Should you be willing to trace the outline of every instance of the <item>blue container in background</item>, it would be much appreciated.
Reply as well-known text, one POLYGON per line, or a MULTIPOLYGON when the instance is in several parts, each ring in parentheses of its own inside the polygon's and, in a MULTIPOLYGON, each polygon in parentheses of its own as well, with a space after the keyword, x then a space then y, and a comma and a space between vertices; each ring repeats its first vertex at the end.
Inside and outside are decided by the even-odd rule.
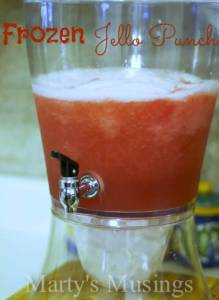
POLYGON ((196 233, 199 253, 203 267, 219 267, 219 194, 213 192, 210 183, 206 182, 201 182, 199 188, 198 196, 197 197, 195 215, 196 213, 196 233))

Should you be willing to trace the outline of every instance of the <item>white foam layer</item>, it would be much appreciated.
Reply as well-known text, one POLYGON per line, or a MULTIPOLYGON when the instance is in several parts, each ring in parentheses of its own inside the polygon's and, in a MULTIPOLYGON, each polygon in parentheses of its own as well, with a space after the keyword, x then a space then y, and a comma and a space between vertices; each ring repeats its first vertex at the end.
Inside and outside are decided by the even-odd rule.
POLYGON ((199 93, 204 93, 217 94, 219 90, 219 82, 215 80, 204 80, 191 74, 169 70, 145 69, 117 68, 105 69, 77 69, 66 71, 55 72, 48 75, 40 75, 33 80, 33 89, 34 93, 45 97, 71 101, 71 100, 90 101, 103 101, 108 99, 118 101, 148 101, 156 99, 161 99, 184 100, 187 96, 199 93))

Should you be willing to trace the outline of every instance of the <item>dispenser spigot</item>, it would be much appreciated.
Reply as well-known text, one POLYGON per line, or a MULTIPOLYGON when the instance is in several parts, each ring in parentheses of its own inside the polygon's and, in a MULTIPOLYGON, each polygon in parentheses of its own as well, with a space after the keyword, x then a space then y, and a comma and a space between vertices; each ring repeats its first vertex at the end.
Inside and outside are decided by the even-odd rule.
POLYGON ((76 212, 81 198, 89 199, 93 199, 99 194, 100 190, 100 185, 98 179, 94 176, 90 174, 86 174, 80 178, 78 177, 79 171, 79 164, 73 160, 66 156, 56 151, 51 151, 51 157, 56 159, 60 161, 61 177, 59 183, 59 199, 66 212, 69 213, 76 212))

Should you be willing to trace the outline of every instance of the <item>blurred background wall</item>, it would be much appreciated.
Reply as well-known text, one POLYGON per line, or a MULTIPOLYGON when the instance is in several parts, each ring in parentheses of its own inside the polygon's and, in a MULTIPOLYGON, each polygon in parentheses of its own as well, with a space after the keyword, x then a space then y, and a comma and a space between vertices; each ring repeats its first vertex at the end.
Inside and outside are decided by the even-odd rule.
MULTIPOLYGON (((3 174, 24 176, 31 177, 42 177, 46 175, 44 164, 36 113, 31 92, 31 84, 29 71, 27 61, 27 57, 25 45, 18 45, 12 41, 9 46, 4 46, 0 45, 0 118, 1 122, 0 129, 0 138, 1 142, 0 153, 0 173, 3 174)), ((214 119, 202 173, 202 178, 211 181, 215 189, 219 190, 219 103, 214 119)), ((0 22, 15 22, 19 24, 24 24, 22 0, 0 0, 0 22)))
MULTIPOLYGON (((45 172, 40 137, 37 122, 37 118, 31 91, 31 84, 29 71, 28 67, 26 49, 25 45, 18 45, 11 39, 12 42, 7 46, 0 45, 0 139, 1 143, 0 152, 0 174, 27 176, 45 176, 45 172)), ((0 26, 5 22, 10 22, 20 24, 24 24, 23 7, 23 0, 0 0, 0 26)))

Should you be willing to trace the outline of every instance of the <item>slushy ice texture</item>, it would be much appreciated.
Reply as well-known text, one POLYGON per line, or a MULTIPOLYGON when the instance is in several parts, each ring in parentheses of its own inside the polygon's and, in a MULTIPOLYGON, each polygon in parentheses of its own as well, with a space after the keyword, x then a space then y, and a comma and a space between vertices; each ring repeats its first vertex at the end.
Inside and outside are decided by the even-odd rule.
POLYGON ((33 88, 36 98, 36 102, 45 153, 51 195, 58 200, 58 182, 60 175, 59 164, 50 158, 50 150, 56 150, 79 162, 81 174, 90 171, 95 173, 103 180, 103 191, 98 198, 90 200, 82 199, 80 203, 80 207, 92 210, 116 212, 137 212, 159 210, 179 207, 185 205, 192 200, 196 193, 207 138, 219 85, 217 81, 211 80, 204 80, 189 74, 174 71, 145 69, 122 69, 81 69, 52 73, 48 75, 39 75, 33 82, 33 88))
MULTIPOLYGON (((150 278, 151 275, 160 270, 166 251, 170 235, 172 232, 173 225, 159 226, 147 226, 140 228, 128 228, 118 229, 109 227, 101 228, 88 226, 80 224, 74 223, 75 240, 79 255, 80 260, 83 267, 86 272, 96 279, 98 283, 108 288, 114 286, 126 290, 130 290, 138 285, 142 282, 150 278)), ((133 221, 128 221, 127 225, 131 223, 133 221)))
MULTIPOLYGON (((81 174, 90 171, 98 175, 103 180, 103 191, 98 199, 80 200, 80 207, 92 210, 116 212, 142 212, 180 207, 190 202, 195 195, 209 129, 219 85, 216 81, 203 80, 191 75, 172 71, 121 69, 83 69, 53 73, 35 78, 33 85, 45 153, 50 189, 53 198, 58 199, 58 182, 60 175, 59 164, 50 158, 50 150, 56 150, 79 162, 81 174)), ((165 226, 148 226, 137 229, 123 229, 101 228, 74 223, 75 237, 80 259, 84 269, 100 283, 107 287, 111 278, 117 287, 122 279, 126 289, 130 289, 132 284, 146 280, 161 267, 173 225, 165 226)))

